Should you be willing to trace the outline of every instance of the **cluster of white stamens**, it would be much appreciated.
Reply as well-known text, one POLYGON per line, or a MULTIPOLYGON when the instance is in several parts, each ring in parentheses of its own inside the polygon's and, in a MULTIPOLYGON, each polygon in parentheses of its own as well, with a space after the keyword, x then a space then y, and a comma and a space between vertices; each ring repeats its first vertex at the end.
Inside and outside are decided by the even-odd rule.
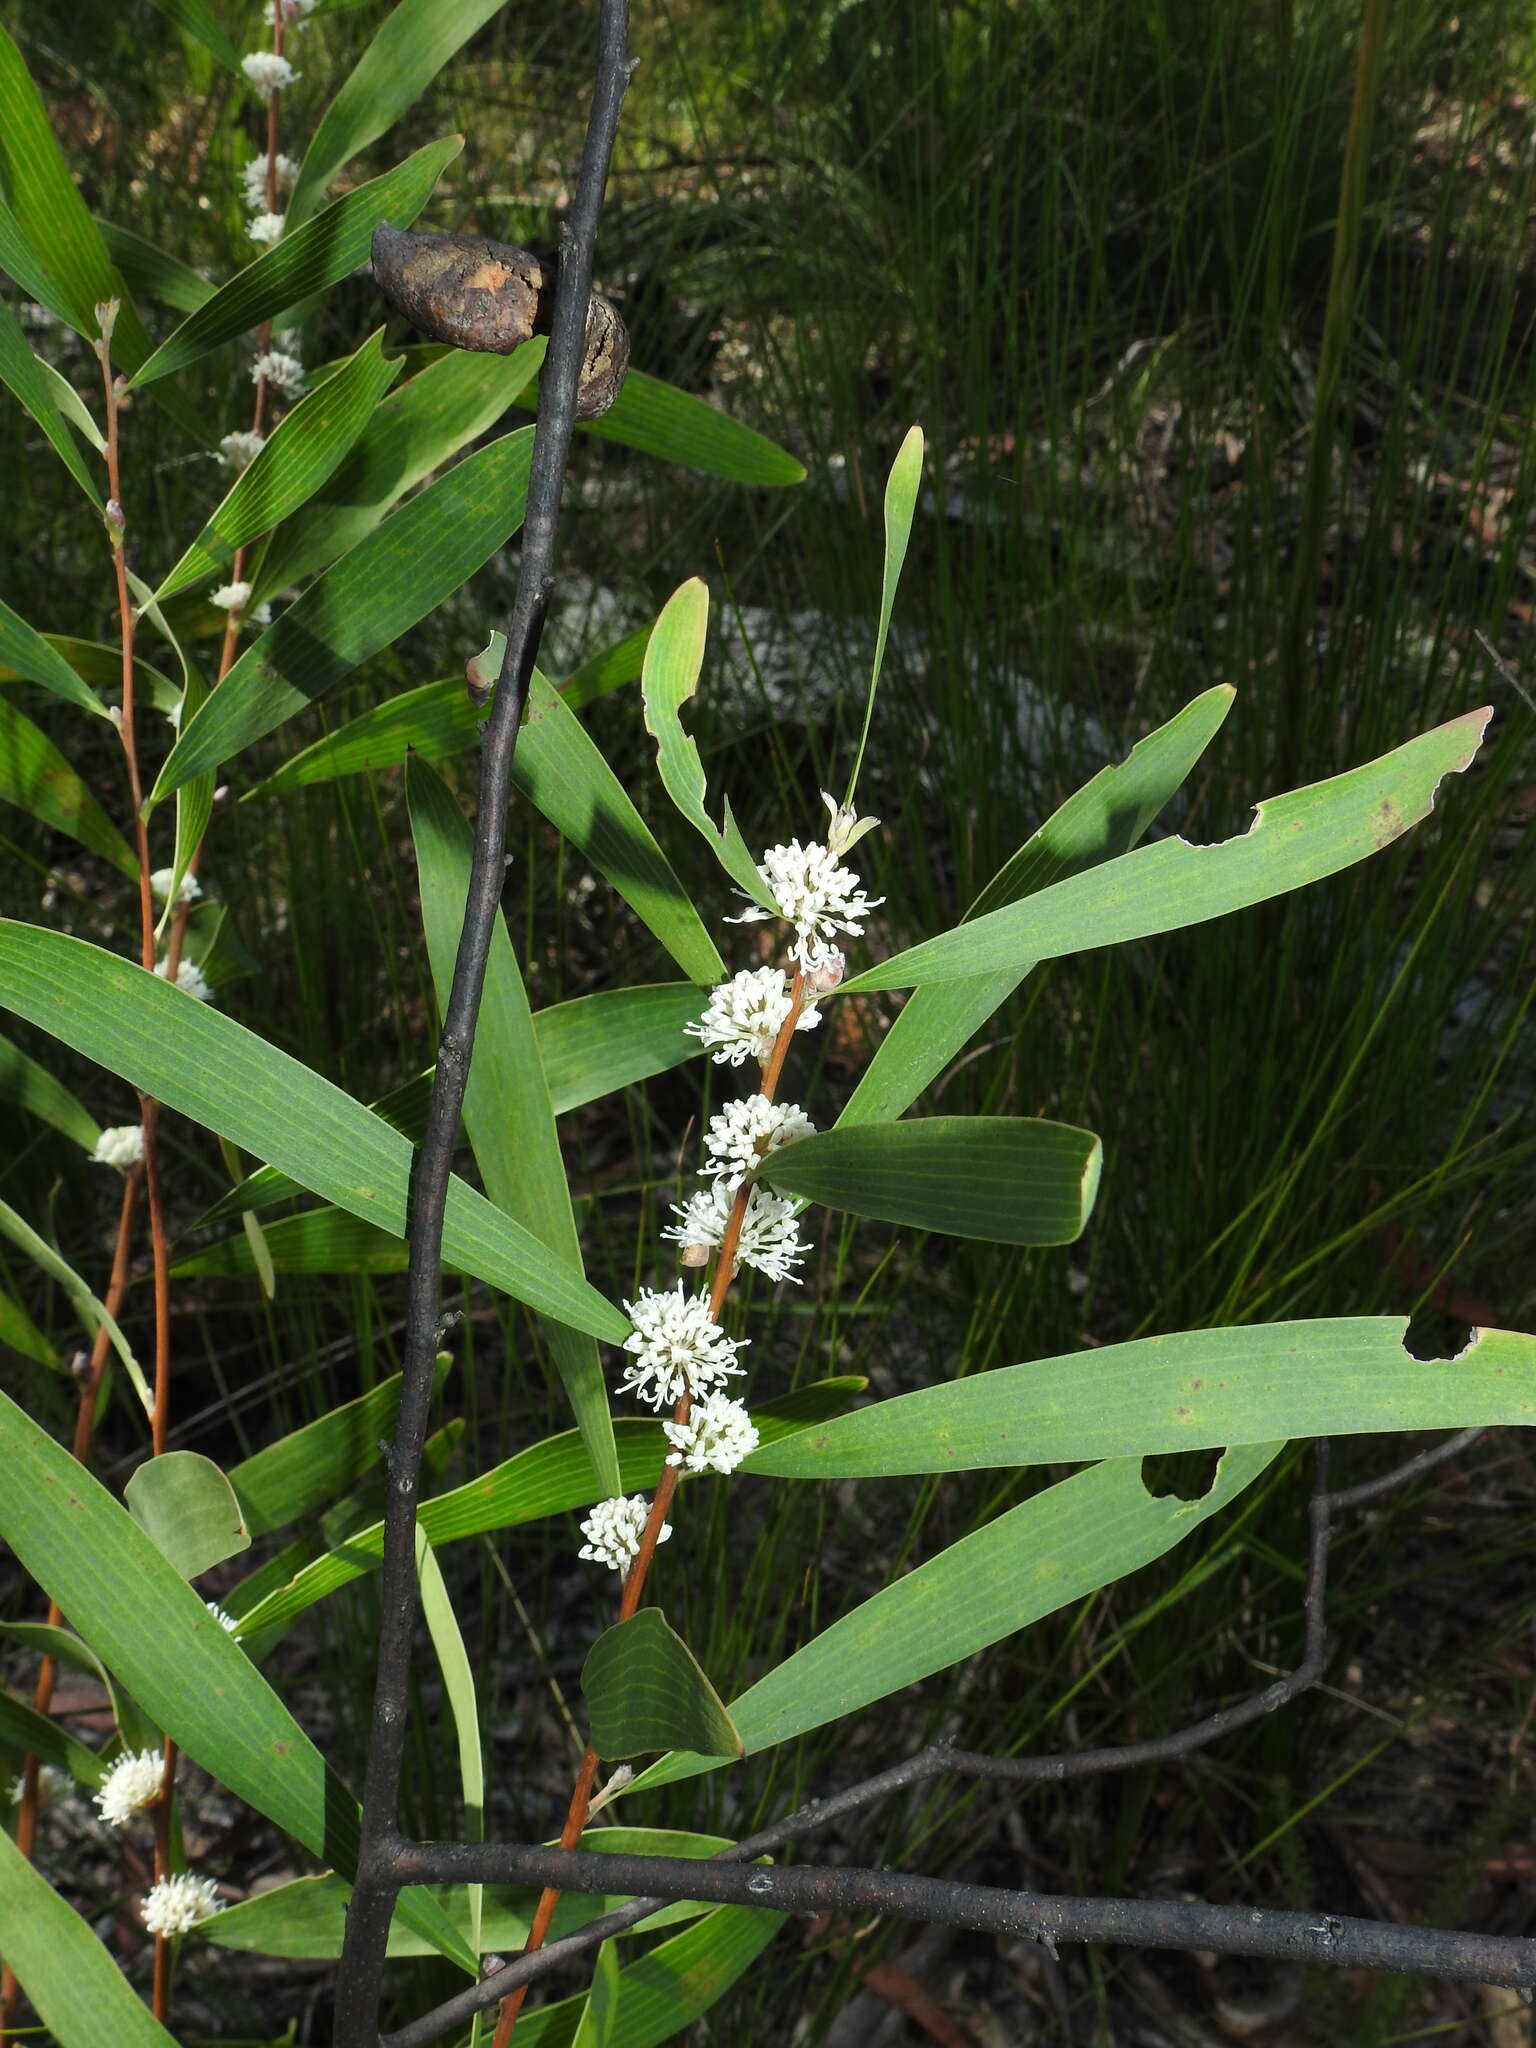
MULTIPOLYGON (((683 1027, 689 1034, 699 1038, 716 1063, 741 1066, 749 1057, 766 1063, 791 1008, 791 987, 788 977, 778 968, 770 966, 742 971, 713 991, 701 1020, 683 1027)), ((796 1031, 812 1030, 820 1021, 819 1010, 808 1004, 796 1019, 796 1031)))
MULTIPOLYGON (((807 1248, 798 1233, 794 1201, 755 1184, 748 1193, 734 1256, 734 1265, 751 1267, 774 1281, 797 1277, 793 1270, 801 1261, 807 1248)), ((662 1236, 685 1247, 685 1264, 702 1265, 709 1251, 721 1248, 735 1199, 735 1191, 722 1179, 706 1180, 683 1204, 672 1205, 679 1221, 663 1230, 662 1236)))
POLYGON ((164 1763, 159 1752, 147 1749, 123 1757, 108 1772, 94 1796, 104 1822, 110 1826, 121 1826, 135 1813, 155 1803, 161 1795, 164 1763))
POLYGON ((174 1937, 190 1931, 223 1909, 212 1881, 181 1873, 157 1881, 141 1902, 142 1921, 146 1931, 157 1936, 174 1937))
MULTIPOLYGON (((596 1505, 580 1526, 586 1542, 578 1552, 579 1558, 604 1564, 624 1574, 636 1556, 649 1513, 649 1504, 644 1495, 608 1499, 596 1505)), ((657 1539, 658 1544, 668 1539, 672 1533, 670 1524, 663 1524, 657 1539)))

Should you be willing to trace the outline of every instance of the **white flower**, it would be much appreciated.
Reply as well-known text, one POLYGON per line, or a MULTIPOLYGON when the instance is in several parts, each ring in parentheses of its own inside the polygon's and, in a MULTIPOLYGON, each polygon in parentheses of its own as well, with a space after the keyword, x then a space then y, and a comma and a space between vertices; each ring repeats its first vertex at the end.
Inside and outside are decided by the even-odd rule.
POLYGON ((881 822, 875 817, 859 818, 852 807, 840 805, 836 799, 826 792, 822 792, 822 800, 829 812, 828 847, 833 854, 841 854, 847 851, 863 836, 881 822))
MULTIPOLYGON (((245 204, 253 211, 265 210, 268 184, 268 155, 263 153, 245 164, 241 171, 245 204)), ((276 189, 280 193, 290 190, 295 182, 299 167, 296 161, 279 152, 276 161, 276 189)))
MULTIPOLYGON (((739 1066, 750 1057, 766 1062, 790 1009, 790 984, 784 972, 772 966, 742 971, 713 991, 701 1021, 685 1025, 686 1032, 699 1038, 717 1063, 739 1066)), ((807 1005, 797 1018, 796 1030, 813 1029, 820 1020, 818 1010, 807 1005)))
POLYGON ((121 1826, 132 1814, 153 1804, 160 1796, 163 1774, 163 1759, 158 1751, 148 1749, 121 1758, 107 1774, 94 1796, 104 1822, 110 1826, 121 1826))
MULTIPOLYGON (((796 1277, 792 1269, 801 1261, 806 1248, 797 1231, 797 1216, 793 1201, 755 1184, 749 1191, 736 1250, 735 1264, 752 1267, 776 1281, 796 1277)), ((705 1182, 683 1205, 672 1205, 680 1221, 662 1231, 662 1236, 688 1247, 720 1248, 735 1197, 730 1188, 720 1179, 705 1182)))
POLYGON ((238 581, 215 588, 209 600, 214 606, 234 612, 242 611, 251 596, 251 583, 244 581, 238 581))
POLYGON ((634 1327, 622 1347, 635 1357, 624 1369, 621 1386, 655 1407, 675 1404, 686 1393, 697 1396, 722 1384, 727 1376, 742 1374, 743 1369, 734 1363, 734 1353, 745 1347, 747 1340, 731 1340, 710 1316, 708 1298, 701 1293, 685 1296, 680 1281, 674 1291, 645 1291, 624 1307, 634 1327))
POLYGON ((172 730, 179 733, 184 709, 184 699, 178 699, 175 704, 166 709, 164 715, 172 730))
MULTIPOLYGON (((164 868, 151 873, 151 887, 156 899, 164 901, 169 897, 174 877, 174 869, 164 868)), ((178 903, 187 904, 195 902, 201 898, 203 891, 197 878, 189 873, 184 873, 177 896, 178 903)))
MULTIPOLYGON (((176 977, 176 986, 202 1002, 212 1002, 212 989, 200 967, 190 960, 184 959, 179 962, 176 977)), ((153 970, 158 977, 167 978, 168 961, 161 959, 153 970)))
POLYGON ((252 366, 252 381, 266 380, 287 396, 296 396, 304 390, 304 367, 297 357, 285 350, 275 349, 259 353, 252 366))
MULTIPOLYGON (((72 1794, 74 1782, 67 1772, 52 1764, 41 1764, 38 1770, 36 1808, 41 1813, 60 1799, 72 1794)), ((26 1779, 24 1771, 13 1783, 10 1794, 12 1805, 21 1806, 25 1795, 26 1779)))
POLYGON ((220 459, 223 464, 238 474, 248 467, 265 443, 265 437, 258 433, 242 431, 227 433, 220 440, 220 459))
POLYGON ((223 1909, 211 1880, 197 1878, 189 1873, 182 1873, 157 1881, 140 1903, 144 1928, 153 1935, 169 1937, 185 1934, 223 1909))
POLYGON ((316 0, 281 0, 282 16, 285 24, 291 26, 302 26, 316 4, 316 0))
POLYGON ((208 1612, 225 1632, 235 1636, 239 1632, 240 1624, 237 1618, 229 1614, 214 1600, 208 1600, 205 1604, 208 1612))
POLYGON ((252 51, 241 58, 241 68, 251 85, 265 98, 270 98, 274 92, 290 86, 299 75, 286 58, 267 51, 252 51))
POLYGON ((706 1175, 721 1176, 732 1189, 769 1154, 783 1145, 814 1133, 814 1125, 797 1105, 773 1103, 759 1094, 728 1103, 723 1112, 710 1119, 706 1137, 706 1158, 701 1171, 706 1175))
POLYGON ((251 240, 259 245, 272 246, 280 240, 284 232, 285 214, 280 212, 261 211, 249 222, 247 231, 251 240))
POLYGON ((272 623, 272 609, 269 601, 262 601, 250 609, 245 618, 245 623, 258 629, 264 629, 272 623))
MULTIPOLYGON (((621 1573, 626 1572, 638 1553, 639 1545, 649 1514, 650 1505, 644 1495, 611 1498, 598 1504, 580 1525, 581 1533, 588 1539, 578 1552, 578 1558, 602 1563, 621 1573)), ((670 1524, 663 1524, 657 1539, 658 1543, 668 1540, 672 1532, 670 1524)))
POLYGON ((125 1169, 139 1163, 144 1158, 144 1138, 142 1125, 107 1128, 103 1130, 90 1157, 92 1162, 125 1169))
POLYGON ((694 1472, 711 1471, 729 1473, 757 1448, 760 1435, 743 1405, 716 1394, 693 1406, 686 1422, 664 1421, 662 1429, 672 1447, 664 1462, 694 1472))
MULTIPOLYGON (((814 842, 802 847, 798 840, 766 849, 761 864, 763 875, 785 918, 794 926, 795 939, 789 950, 790 958, 812 973, 826 966, 838 950, 832 942, 837 934, 860 936, 865 918, 885 899, 868 899, 855 872, 839 865, 830 846, 814 842)), ((751 903, 733 922, 758 921, 773 914, 751 903)))

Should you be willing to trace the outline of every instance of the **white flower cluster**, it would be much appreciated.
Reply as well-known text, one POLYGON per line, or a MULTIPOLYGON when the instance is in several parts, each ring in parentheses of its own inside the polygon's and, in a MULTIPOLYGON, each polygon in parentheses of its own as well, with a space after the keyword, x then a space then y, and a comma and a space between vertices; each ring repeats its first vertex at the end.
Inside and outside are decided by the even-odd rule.
POLYGON ((790 1142, 814 1134, 815 1126, 797 1105, 773 1102, 760 1094, 729 1102, 724 1110, 710 1119, 705 1140, 706 1157, 701 1170, 704 1175, 717 1178, 732 1191, 771 1153, 790 1142))
MULTIPOLYGON (((244 203, 249 211, 261 213, 267 206, 269 155, 264 152, 245 164, 241 171, 244 203)), ((291 190, 297 178, 299 166, 296 161, 279 152, 275 160, 276 171, 275 188, 279 194, 291 190)))
POLYGON ((735 1354, 748 1340, 731 1340, 710 1315, 708 1298, 704 1294, 685 1295, 680 1281, 674 1291, 646 1290, 624 1306, 634 1328, 622 1346, 633 1358, 623 1369, 622 1388, 656 1408, 675 1404, 686 1394, 694 1396, 713 1390, 729 1376, 739 1376, 744 1370, 735 1363, 735 1354))
POLYGON ((273 247, 282 237, 285 225, 285 213, 264 210, 253 216, 247 227, 249 238, 260 247, 273 247))
MULTIPOLYGON (((174 869, 164 868, 151 873, 151 888, 157 900, 164 901, 169 898, 174 877, 174 869)), ((201 885, 195 876, 185 872, 176 898, 179 904, 190 904, 199 900, 203 893, 201 885)))
POLYGON ((714 1471, 724 1474, 731 1472, 758 1447, 759 1434, 744 1406, 720 1395, 712 1395, 693 1405, 685 1421, 668 1420, 662 1427, 671 1447, 665 1462, 692 1472, 714 1471))
MULTIPOLYGON (((716 1063, 741 1066, 749 1057, 766 1063, 792 1006, 790 982, 781 969, 770 966, 742 971, 713 991, 701 1020, 683 1027, 689 1034, 699 1038, 716 1063)), ((803 1007, 795 1023, 797 1032, 815 1028, 821 1017, 813 1004, 803 1007)))
MULTIPOLYGON (((604 1564, 621 1573, 626 1572, 637 1553, 649 1513, 649 1503, 643 1494, 609 1499, 597 1504, 580 1526, 587 1541, 578 1552, 578 1558, 604 1564)), ((657 1539, 658 1545, 669 1539, 672 1532, 670 1524, 663 1524, 657 1539)))
MULTIPOLYGON (((839 936, 860 937, 867 917, 884 899, 868 898, 857 875, 837 859, 878 821, 858 818, 824 794, 831 818, 827 843, 795 841, 767 848, 759 867, 783 916, 794 928, 794 937, 788 957, 827 987, 841 978, 843 959, 834 940, 839 936)), ((753 902, 733 922, 756 922, 773 915, 753 902)))
MULTIPOLYGON (((202 1002, 211 1002, 213 995, 212 989, 200 967, 190 960, 182 959, 178 965, 175 981, 177 987, 202 1002)), ((161 978, 167 978, 168 960, 162 959, 156 966, 154 973, 161 978)))
POLYGON ((221 463, 236 474, 243 472, 250 464, 265 444, 265 437, 258 432, 236 431, 222 436, 219 443, 221 463))
POLYGON ((154 1935, 170 1938, 187 1933, 223 1909, 212 1881, 182 1873, 157 1881, 140 1903, 144 1930, 154 1935))
MULTIPOLYGON (((755 1184, 749 1191, 735 1250, 734 1267, 745 1265, 776 1281, 797 1277, 794 1272, 807 1247, 798 1235, 796 1210, 793 1201, 755 1184)), ((679 1221, 663 1230, 662 1236, 685 1247, 685 1264, 702 1265, 706 1259, 696 1254, 721 1248, 735 1199, 735 1190, 722 1179, 707 1180, 682 1204, 672 1204, 679 1221)))
POLYGON ((214 1600, 207 1600, 205 1605, 209 1614, 225 1632, 231 1635, 238 1635, 240 1628, 239 1620, 227 1612, 214 1600))
POLYGON ((240 624, 248 624, 262 630, 272 622, 271 604, 264 602, 249 608, 252 585, 245 580, 217 587, 210 595, 210 604, 236 615, 240 624))
MULTIPOLYGON (((66 1771, 52 1764, 41 1764, 38 1769, 36 1803, 36 1811, 43 1812, 60 1800, 73 1794, 74 1781, 66 1771)), ((22 1804, 26 1789, 26 1776, 24 1771, 14 1781, 10 1789, 10 1802, 18 1807, 22 1804)))
POLYGON ((293 397, 303 394, 305 371, 301 360, 288 349, 266 349, 258 354, 252 366, 252 380, 258 382, 264 379, 284 396, 293 397))
POLYGON ((104 1128, 90 1157, 92 1162, 126 1170, 142 1161, 144 1154, 144 1135, 142 1125, 104 1128))
POLYGON ((258 50, 247 53, 241 60, 241 68, 249 83, 264 99, 270 99, 274 93, 292 85, 299 75, 286 58, 269 51, 258 50))
POLYGON ((153 1804, 160 1796, 163 1773, 163 1759, 158 1751, 148 1749, 123 1757, 108 1772, 94 1796, 103 1821, 110 1826, 120 1827, 135 1813, 153 1804))

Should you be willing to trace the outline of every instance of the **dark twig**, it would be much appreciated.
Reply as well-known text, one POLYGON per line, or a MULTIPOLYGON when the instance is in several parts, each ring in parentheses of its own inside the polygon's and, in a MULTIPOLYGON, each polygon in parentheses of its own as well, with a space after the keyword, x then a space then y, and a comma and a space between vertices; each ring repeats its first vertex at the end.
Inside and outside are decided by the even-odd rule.
POLYGON ((948 1924, 1033 1934, 1041 1940, 1111 1940, 1407 1971, 1518 1985, 1536 1984, 1536 1943, 1328 1916, 1178 1902, 1057 1898, 869 1871, 798 1868, 723 1875, 723 1866, 740 1865, 892 1795, 946 1775, 1016 1783, 1059 1782, 1180 1759, 1290 1702, 1320 1678, 1325 1658, 1326 1573, 1335 1513, 1379 1497, 1461 1451, 1480 1431, 1460 1432, 1371 1481, 1329 1492, 1329 1445, 1316 1444, 1302 1660, 1290 1674, 1243 1701, 1158 1740, 1052 1757, 1014 1758, 959 1751, 943 1741, 825 1800, 815 1800, 702 1864, 673 1858, 630 1858, 482 1845, 400 1845, 394 1870, 398 1882, 531 1882, 578 1891, 634 1889, 641 1895, 559 1942, 520 1956, 498 1973, 383 2039, 380 2048, 421 2048, 547 1972, 588 1956, 602 1941, 631 1928, 677 1897, 755 1904, 786 1911, 891 1911, 948 1924))
POLYGON ((444 1211, 489 951, 504 880, 505 827, 512 757, 551 592, 560 495, 571 440, 592 278, 594 244, 618 118, 629 75, 626 0, 602 0, 596 85, 576 193, 561 235, 561 261, 531 467, 520 572, 496 696, 483 741, 475 844, 464 921, 438 1056, 426 1128, 414 1162, 408 1228, 410 1246, 402 1391, 386 1498, 376 1690, 362 1808, 361 1847, 338 1977, 335 2048, 373 2048, 389 1924, 399 1881, 392 1867, 412 1634, 417 1598, 415 1555, 416 1499, 432 1389, 439 1309, 439 1268, 444 1211))

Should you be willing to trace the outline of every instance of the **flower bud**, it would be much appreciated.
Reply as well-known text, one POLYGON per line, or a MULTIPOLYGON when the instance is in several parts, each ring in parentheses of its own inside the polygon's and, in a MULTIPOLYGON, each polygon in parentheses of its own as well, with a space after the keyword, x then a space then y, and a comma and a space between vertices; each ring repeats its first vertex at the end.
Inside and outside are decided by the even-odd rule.
POLYGON ((120 308, 119 302, 115 297, 96 304, 93 309, 98 325, 101 343, 105 345, 110 343, 120 308))

